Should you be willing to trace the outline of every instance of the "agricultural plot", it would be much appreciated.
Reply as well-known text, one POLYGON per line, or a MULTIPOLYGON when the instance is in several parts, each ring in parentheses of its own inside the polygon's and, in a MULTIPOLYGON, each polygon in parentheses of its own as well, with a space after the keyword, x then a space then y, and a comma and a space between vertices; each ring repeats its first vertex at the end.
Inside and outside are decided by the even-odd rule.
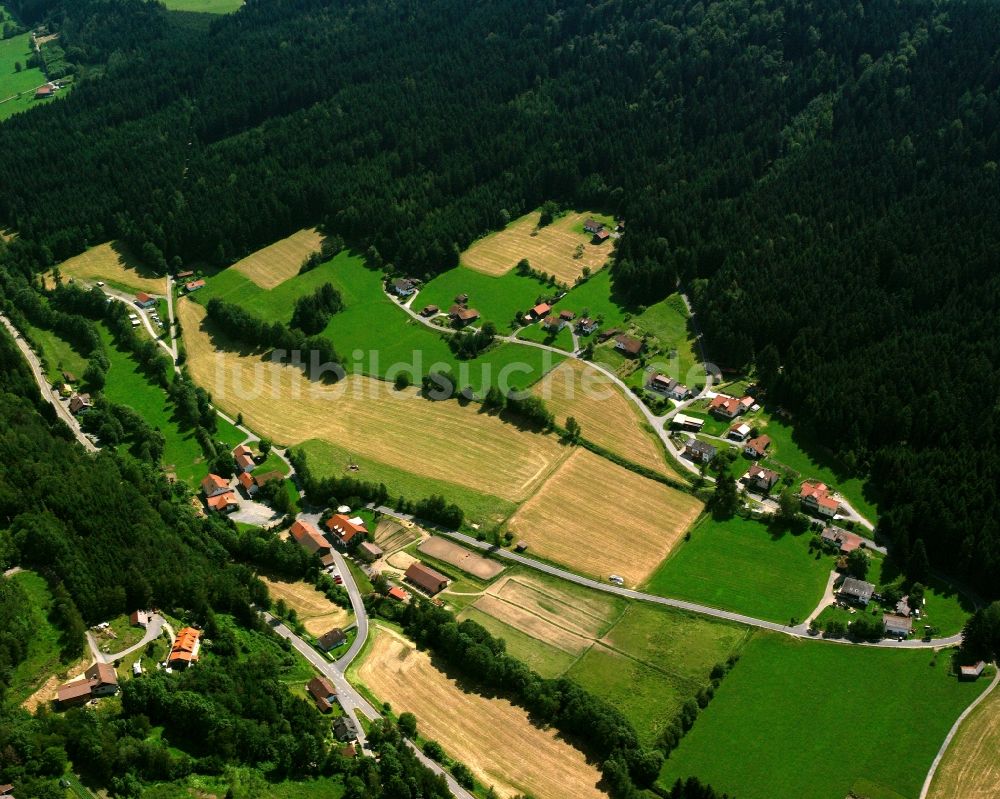
POLYGON ((705 685, 713 665, 724 661, 742 646, 748 633, 744 628, 649 605, 630 603, 618 597, 601 594, 531 572, 515 570, 489 587, 460 617, 475 620, 506 642, 508 652, 546 677, 570 676, 594 693, 621 708, 635 724, 641 739, 650 745, 655 742, 683 703, 705 685))
POLYGON ((293 583, 275 580, 261 575, 261 580, 265 583, 272 598, 284 600, 288 607, 295 610, 309 635, 318 636, 336 627, 343 627, 349 622, 351 615, 347 610, 329 601, 326 596, 311 585, 303 581, 293 583))
POLYGON ((439 742, 451 757, 466 764, 483 784, 491 786, 504 798, 527 792, 539 799, 562 799, 567 796, 595 799, 607 796, 596 787, 601 778, 597 768, 587 762, 583 754, 559 738, 553 730, 542 730, 532 724, 526 711, 501 698, 486 698, 466 691, 454 680, 437 668, 426 653, 419 651, 407 641, 381 628, 376 628, 373 642, 358 672, 359 678, 379 700, 390 702, 395 712, 411 712, 416 715, 421 735, 439 742))
POLYGON ((550 372, 533 389, 533 393, 542 398, 561 425, 567 417, 573 416, 581 426, 583 437, 630 461, 670 476, 678 476, 677 472, 668 465, 660 443, 646 426, 645 420, 634 405, 622 395, 620 388, 602 371, 578 360, 569 360, 550 372))
POLYGON ((93 246, 85 252, 61 263, 58 267, 64 281, 73 278, 92 283, 102 281, 119 290, 132 293, 140 291, 155 294, 164 294, 166 290, 166 281, 164 276, 160 276, 141 263, 128 249, 124 244, 114 242, 93 246))
POLYGON ((567 455, 567 449, 552 435, 526 434, 513 426, 454 401, 431 402, 421 397, 415 388, 398 391, 386 383, 352 375, 333 385, 307 381, 300 370, 217 349, 203 326, 204 310, 193 302, 181 300, 177 309, 184 333, 189 368, 194 379, 210 391, 220 407, 234 415, 240 411, 251 428, 283 444, 297 445, 307 438, 352 442, 352 453, 406 472, 419 463, 419 472, 431 479, 452 482, 515 503, 530 496, 567 455))
POLYGON ((706 516, 691 531, 691 538, 679 543, 670 557, 656 572, 645 588, 656 594, 683 599, 781 623, 788 623, 791 618, 801 620, 807 617, 823 596, 830 572, 835 566, 835 559, 825 555, 818 558, 809 549, 810 534, 795 535, 771 528, 761 522, 736 517, 722 522, 706 516))
POLYGON ((248 278, 262 288, 271 289, 296 276, 304 261, 313 253, 319 251, 322 241, 322 236, 315 228, 301 231, 255 252, 233 265, 230 269, 248 278))
POLYGON ((420 552, 452 565, 481 580, 491 580, 503 572, 504 566, 495 560, 491 560, 475 553, 446 538, 438 536, 432 536, 419 544, 418 548, 420 552))
POLYGON ((411 306, 416 312, 428 305, 436 305, 445 312, 454 304, 456 295, 467 294, 469 307, 477 309, 483 321, 493 321, 501 332, 508 329, 518 311, 525 311, 534 306, 539 298, 552 295, 555 291, 552 287, 534 278, 510 273, 498 276, 492 276, 463 266, 459 266, 437 276, 420 289, 411 306))
POLYGON ((381 519, 373 532, 373 541, 386 553, 391 553, 405 548, 419 539, 420 535, 416 528, 408 527, 390 518, 386 517, 381 519))
POLYGON ((990 695, 964 720, 938 767, 928 793, 928 799, 995 799, 1000 793, 1000 760, 996 757, 1000 748, 1000 691, 995 688, 990 695))
POLYGON ((594 273, 603 267, 612 253, 612 244, 610 240, 598 245, 592 244, 590 235, 583 232, 582 225, 585 219, 595 217, 608 221, 606 217, 589 213, 569 212, 545 227, 537 229, 540 213, 534 211, 512 222, 503 230, 489 235, 475 242, 461 256, 462 263, 474 270, 493 276, 504 275, 512 270, 520 260, 526 258, 534 269, 554 276, 560 282, 571 286, 586 266, 594 273), (574 257, 581 244, 583 248, 581 258, 574 257))
POLYGON ((232 13, 242 7, 245 0, 164 0, 164 3, 169 10, 220 14, 232 13))
POLYGON ((634 586, 645 581, 701 511, 702 504, 691 495, 640 476, 586 450, 577 449, 535 495, 519 509, 508 525, 517 537, 528 541, 532 551, 544 558, 571 565, 582 573, 604 578, 613 573, 622 576, 626 584, 634 586))
POLYGON ((748 799, 795 796, 817 799, 842 799, 853 790, 860 796, 897 796, 915 799, 936 751, 956 717, 985 687, 984 683, 961 683, 949 674, 949 653, 861 648, 793 639, 776 634, 760 633, 755 636, 706 709, 664 765, 659 784, 668 788, 678 778, 696 776, 720 791, 748 799))

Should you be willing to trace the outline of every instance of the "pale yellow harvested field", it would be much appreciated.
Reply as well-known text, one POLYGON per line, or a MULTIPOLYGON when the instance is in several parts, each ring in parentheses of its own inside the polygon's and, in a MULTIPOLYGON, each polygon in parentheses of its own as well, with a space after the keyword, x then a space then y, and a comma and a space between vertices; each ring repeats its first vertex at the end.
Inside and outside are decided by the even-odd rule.
POLYGON ((596 787, 600 779, 599 771, 588 763, 581 752, 558 738, 553 730, 541 730, 531 723, 525 711, 500 698, 490 699, 466 692, 431 663, 429 656, 398 637, 378 628, 372 647, 359 671, 359 677, 375 696, 390 703, 396 713, 409 711, 417 716, 419 733, 428 738, 439 741, 449 756, 467 765, 480 781, 504 797, 529 793, 537 799, 596 799, 607 796, 596 787))
POLYGON ((336 627, 344 627, 350 620, 350 612, 331 602, 320 592, 311 585, 302 581, 292 583, 273 580, 262 576, 261 580, 266 584, 271 595, 275 600, 283 599, 290 608, 294 609, 307 632, 316 637, 336 627))
POLYGON ((418 547, 419 551, 444 562, 453 565, 466 572, 478 578, 485 580, 493 579, 503 571, 504 567, 499 563, 472 552, 456 543, 438 536, 432 536, 421 543, 418 547))
POLYGON ((230 267, 245 276, 262 288, 271 289, 298 274, 301 266, 308 256, 319 250, 322 242, 322 236, 315 228, 301 231, 255 252, 230 267))
POLYGON ((621 389, 604 373, 590 364, 570 358, 552 370, 532 389, 533 393, 542 397, 561 425, 571 415, 581 426, 583 437, 626 459, 669 476, 681 477, 667 462, 661 445, 651 432, 643 428, 644 421, 635 407, 622 393, 621 389))
POLYGON ((995 688, 989 696, 967 717, 951 742, 936 772, 927 799, 996 799, 1000 794, 1000 702, 1000 688, 995 688))
POLYGON ((674 544, 702 510, 702 504, 691 495, 642 477, 583 449, 577 449, 537 494, 521 507, 508 524, 516 538, 528 541, 532 551, 545 558, 572 566, 579 571, 605 580, 610 574, 620 575, 628 586, 640 585, 664 559, 674 544))
POLYGON ((533 268, 556 276, 558 281, 572 285, 586 266, 594 273, 604 266, 612 254, 612 241, 608 240, 599 245, 592 244, 590 236, 576 232, 572 228, 593 214, 569 212, 533 235, 540 217, 540 212, 532 212, 510 223, 505 229, 476 241, 461 255, 461 261, 470 268, 489 275, 498 276, 509 272, 522 259, 527 258, 533 268), (580 259, 573 258, 579 244, 585 248, 580 259))
POLYGON ((490 594, 484 594, 472 606, 482 612, 537 640, 541 641, 570 654, 579 655, 592 644, 594 639, 585 636, 557 624, 546 618, 536 615, 520 605, 510 603, 490 594))
POLYGON ((456 402, 432 402, 421 398, 416 388, 396 392, 389 383, 353 375, 332 386, 308 381, 299 369, 264 362, 258 357, 216 350, 209 334, 202 327, 205 309, 185 298, 176 304, 185 342, 188 367, 194 380, 211 392, 216 403, 229 414, 240 414, 256 432, 284 445, 295 445, 312 438, 327 439, 362 456, 428 477, 462 484, 472 489, 517 502, 529 497, 567 456, 569 451, 554 435, 527 434, 487 414, 481 414, 475 405, 463 407, 456 402))
POLYGON ((487 593, 508 603, 519 607, 542 620, 570 631, 575 635, 590 639, 598 639, 610 626, 615 619, 616 611, 613 602, 595 591, 585 596, 578 592, 570 594, 561 591, 550 583, 537 579, 528 574, 519 574, 499 581, 488 589, 487 593))
POLYGON ((117 242, 103 244, 92 247, 85 252, 67 260, 58 266, 64 282, 70 277, 89 282, 95 282, 101 280, 119 284, 132 290, 162 295, 166 293, 166 278, 153 276, 152 271, 147 269, 131 254, 126 246, 117 242))

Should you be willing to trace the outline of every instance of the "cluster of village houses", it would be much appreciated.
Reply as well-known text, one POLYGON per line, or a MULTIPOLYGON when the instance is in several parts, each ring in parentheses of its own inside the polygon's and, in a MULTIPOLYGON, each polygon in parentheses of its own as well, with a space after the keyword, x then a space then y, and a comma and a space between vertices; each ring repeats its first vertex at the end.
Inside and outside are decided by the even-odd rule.
MULTIPOLYGON (((115 668, 111 663, 97 662, 86 669, 80 677, 64 684, 56 692, 56 706, 62 709, 83 705, 93 700, 116 694, 119 689, 119 679, 115 668)), ((193 627, 185 627, 177 632, 168 654, 161 667, 169 669, 184 669, 198 661, 201 645, 201 632, 193 627)), ((146 628, 153 618, 153 614, 147 611, 137 610, 130 615, 130 623, 133 627, 146 628)), ((142 664, 137 660, 132 666, 133 676, 142 675, 142 664)))

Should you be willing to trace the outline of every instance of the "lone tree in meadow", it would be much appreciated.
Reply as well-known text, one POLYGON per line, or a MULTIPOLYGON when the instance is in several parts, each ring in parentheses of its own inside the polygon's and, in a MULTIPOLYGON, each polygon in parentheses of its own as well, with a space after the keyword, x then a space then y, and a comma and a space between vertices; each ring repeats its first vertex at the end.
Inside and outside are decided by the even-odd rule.
POLYGON ((578 441, 581 435, 581 428, 574 416, 568 416, 565 424, 566 434, 566 439, 574 443, 578 441))

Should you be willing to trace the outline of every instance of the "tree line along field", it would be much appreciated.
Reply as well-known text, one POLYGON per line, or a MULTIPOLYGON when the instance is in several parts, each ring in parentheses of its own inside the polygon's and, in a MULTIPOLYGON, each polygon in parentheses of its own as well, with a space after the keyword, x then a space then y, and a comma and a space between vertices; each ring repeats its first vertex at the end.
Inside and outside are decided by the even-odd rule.
POLYGON ((719 791, 748 799, 770 799, 775 796, 801 796, 813 799, 841 799, 854 789, 858 795, 916 798, 933 757, 955 719, 985 687, 985 682, 966 683, 949 674, 951 652, 862 648, 827 642, 803 641, 772 633, 758 633, 744 650, 739 663, 725 679, 707 708, 664 765, 659 784, 667 788, 677 779, 696 775, 719 791))
POLYGON ((679 542, 644 587, 652 593, 683 599, 785 624, 791 619, 803 620, 813 611, 823 595, 831 571, 835 566, 835 559, 827 555, 818 556, 808 548, 812 532, 796 535, 758 521, 736 517, 721 521, 706 515, 690 531, 690 538, 679 542))
POLYGON ((595 592, 552 577, 515 567, 491 583, 472 604, 462 610, 459 619, 472 619, 506 642, 508 652, 546 677, 569 676, 596 695, 614 704, 632 721, 645 745, 653 745, 683 704, 707 683, 712 668, 740 650, 750 634, 746 628, 657 606, 633 602, 617 596, 595 592))
POLYGON ((380 626, 375 626, 371 643, 357 672, 358 678, 379 700, 389 702, 396 713, 411 712, 417 716, 419 733, 426 738, 438 741, 450 757, 466 764, 484 785, 492 786, 502 798, 527 793, 540 799, 562 799, 568 795, 585 799, 599 799, 607 795, 597 787, 601 777, 596 767, 586 762, 584 754, 564 741, 552 730, 542 730, 532 723, 525 710, 500 697, 489 698, 467 691, 456 681, 438 668, 427 653, 418 650, 406 639, 380 626))
POLYGON ((591 244, 591 236, 583 231, 583 221, 592 217, 613 227, 615 222, 609 217, 591 212, 568 212, 554 220, 551 224, 538 228, 541 212, 533 211, 509 223, 504 229, 476 241, 462 254, 461 261, 471 269, 493 276, 505 275, 513 269, 520 260, 527 258, 533 269, 556 277, 561 284, 572 285, 586 266, 592 273, 602 269, 612 253, 612 244, 610 240, 598 245, 591 244), (574 258, 577 247, 583 246, 582 258, 574 258))
MULTIPOLYGON (((928 799, 992 799, 1000 794, 1000 759, 996 756, 1000 748, 1000 691, 995 686, 987 698, 968 715, 949 745, 936 771, 928 793, 928 799)), ((982 679, 990 678, 987 672, 982 679)))

